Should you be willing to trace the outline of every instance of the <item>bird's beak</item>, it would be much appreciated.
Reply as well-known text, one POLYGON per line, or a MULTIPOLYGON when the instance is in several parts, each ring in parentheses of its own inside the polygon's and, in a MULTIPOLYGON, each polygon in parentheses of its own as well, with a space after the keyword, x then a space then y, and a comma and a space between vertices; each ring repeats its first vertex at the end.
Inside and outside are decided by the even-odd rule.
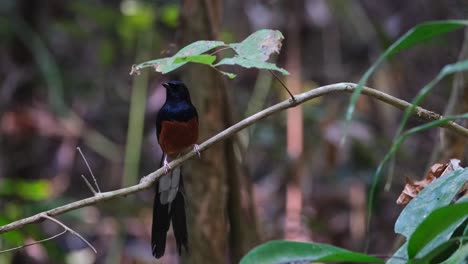
POLYGON ((165 88, 169 88, 170 87, 168 83, 162 83, 162 84, 165 88))

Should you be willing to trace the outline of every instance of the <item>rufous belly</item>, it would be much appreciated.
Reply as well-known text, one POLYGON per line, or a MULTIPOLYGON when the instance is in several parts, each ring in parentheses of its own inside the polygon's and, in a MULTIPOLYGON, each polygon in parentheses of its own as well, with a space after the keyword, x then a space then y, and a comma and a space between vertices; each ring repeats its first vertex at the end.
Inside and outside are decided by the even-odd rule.
POLYGON ((198 139, 198 122, 196 117, 186 122, 174 121, 163 121, 161 125, 161 131, 159 137, 159 142, 160 146, 164 153, 165 153, 171 157, 174 157, 183 152, 187 149, 195 144, 198 139))

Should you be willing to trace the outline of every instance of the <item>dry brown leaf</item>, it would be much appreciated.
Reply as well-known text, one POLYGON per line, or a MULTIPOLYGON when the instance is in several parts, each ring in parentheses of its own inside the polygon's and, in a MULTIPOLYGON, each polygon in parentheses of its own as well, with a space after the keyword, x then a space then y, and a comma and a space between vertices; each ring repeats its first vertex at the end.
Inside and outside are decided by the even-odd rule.
POLYGON ((400 205, 406 205, 421 191, 433 181, 438 178, 442 176, 457 170, 462 169, 462 168, 459 164, 461 160, 455 159, 451 159, 448 163, 444 164, 437 163, 431 166, 431 168, 424 179, 420 181, 413 181, 407 177, 405 178, 406 184, 402 192, 398 198, 396 203, 400 205))

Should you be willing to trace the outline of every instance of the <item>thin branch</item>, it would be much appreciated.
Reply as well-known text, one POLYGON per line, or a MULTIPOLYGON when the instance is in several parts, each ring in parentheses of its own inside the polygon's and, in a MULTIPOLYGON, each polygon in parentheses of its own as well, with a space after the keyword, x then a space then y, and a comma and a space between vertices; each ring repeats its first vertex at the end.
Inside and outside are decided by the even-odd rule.
POLYGON ((83 237, 81 235, 58 220, 46 214, 43 214, 40 216, 54 222, 63 227, 65 231, 67 231, 81 239, 84 242, 93 250, 95 254, 97 254, 97 250, 83 237))
MULTIPOLYGON (((101 192, 95 176, 94 175, 89 164, 82 151, 80 147, 77 147, 77 151, 78 150, 86 165, 92 177, 97 190, 97 192, 101 192)), ((95 189, 91 187, 90 183, 86 180, 86 181, 88 188, 89 186, 95 195, 96 193, 95 189)), ((84 175, 81 176, 84 178, 84 175)))
POLYGON ((295 101, 295 97, 294 96, 291 92, 287 87, 285 83, 271 70, 268 70, 274 77, 284 88, 287 91, 291 98, 291 100, 295 101))
MULTIPOLYGON (((325 95, 343 92, 352 93, 358 84, 350 83, 339 83, 321 87, 299 94, 295 96, 295 101, 288 99, 265 109, 237 123, 214 136, 199 145, 200 153, 215 144, 231 136, 243 129, 265 118, 288 108, 294 107, 307 101, 325 95)), ((111 191, 98 193, 94 196, 67 204, 11 223, 0 227, 0 234, 8 231, 17 229, 25 225, 40 221, 44 214, 51 216, 60 215, 70 211, 104 201, 114 199, 144 190, 150 188, 156 180, 164 174, 164 168, 160 168, 146 176, 137 184, 132 186, 111 191)), ((362 93, 394 106, 395 107, 404 110, 412 104, 372 88, 364 87, 362 93)), ((443 117, 438 114, 417 106, 413 114, 423 120, 428 121, 434 121, 443 117)), ((454 122, 448 122, 442 126, 468 138, 468 130, 454 122)), ((187 160, 197 155, 196 151, 191 151, 169 163, 170 167, 173 169, 179 166, 187 160)))
POLYGON ((82 179, 83 179, 87 186, 91 191, 95 196, 98 193, 91 184, 86 177, 82 174, 81 175, 82 179))
POLYGON ((1 250, 0 253, 1 254, 8 252, 17 250, 30 246, 41 243, 54 239, 66 233, 67 231, 68 230, 64 230, 58 234, 55 235, 41 240, 26 244, 12 248, 4 250, 1 250))

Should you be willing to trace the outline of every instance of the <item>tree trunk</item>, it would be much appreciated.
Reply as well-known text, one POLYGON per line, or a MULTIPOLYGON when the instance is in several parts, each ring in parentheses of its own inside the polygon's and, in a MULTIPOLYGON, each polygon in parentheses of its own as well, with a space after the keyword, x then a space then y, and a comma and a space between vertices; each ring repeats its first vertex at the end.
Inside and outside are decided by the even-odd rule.
MULTIPOLYGON (((229 139, 212 147, 202 154, 201 160, 195 160, 186 167, 184 176, 186 181, 187 197, 190 255, 186 257, 184 263, 224 263, 228 257, 227 251, 229 247, 231 255, 229 262, 236 262, 256 241, 255 219, 252 214, 252 200, 248 199, 247 206, 241 200, 245 201, 241 195, 241 188, 245 187, 245 181, 240 178, 239 162, 233 153, 233 139, 229 139)), ((200 127, 200 142, 205 140, 232 124, 232 112, 230 108, 227 91, 221 74, 206 66, 191 64, 184 73, 185 81, 191 91, 192 99, 198 110, 200 127)), ((217 38, 221 24, 221 0, 184 0, 182 11, 182 23, 183 45, 199 40, 212 40, 217 38)))

